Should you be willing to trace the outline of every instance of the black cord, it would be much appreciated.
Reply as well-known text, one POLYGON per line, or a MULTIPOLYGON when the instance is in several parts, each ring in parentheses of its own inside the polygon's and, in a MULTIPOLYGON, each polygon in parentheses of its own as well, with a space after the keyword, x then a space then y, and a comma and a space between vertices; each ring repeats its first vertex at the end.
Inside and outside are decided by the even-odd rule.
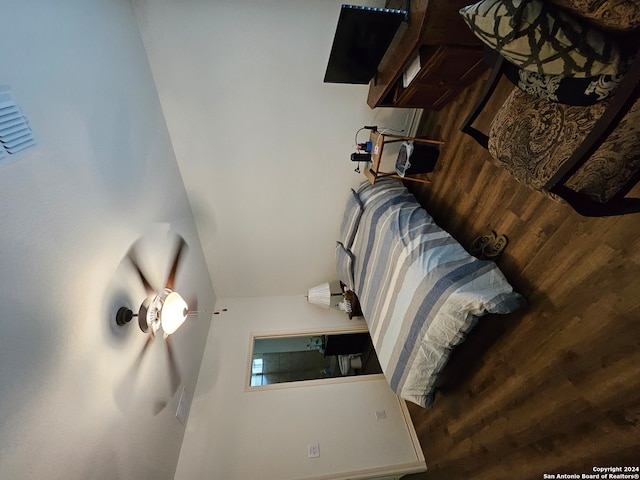
MULTIPOLYGON (((362 127, 356 131, 354 140, 357 150, 358 141, 357 139, 358 135, 361 131, 366 129, 366 127, 362 127)), ((361 173, 360 166, 360 162, 358 162, 356 169, 353 171, 356 173, 361 173)))

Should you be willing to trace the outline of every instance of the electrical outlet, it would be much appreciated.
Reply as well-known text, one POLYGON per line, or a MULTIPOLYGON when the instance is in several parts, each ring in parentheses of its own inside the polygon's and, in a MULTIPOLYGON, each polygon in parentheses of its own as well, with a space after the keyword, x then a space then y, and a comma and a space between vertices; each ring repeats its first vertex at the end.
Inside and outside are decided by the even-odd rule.
POLYGON ((313 444, 309 444, 308 447, 308 454, 309 458, 316 458, 320 457, 320 451, 318 442, 313 444))
POLYGON ((379 420, 386 419, 386 411, 384 410, 379 410, 381 411, 376 411, 375 414, 376 420, 379 420))

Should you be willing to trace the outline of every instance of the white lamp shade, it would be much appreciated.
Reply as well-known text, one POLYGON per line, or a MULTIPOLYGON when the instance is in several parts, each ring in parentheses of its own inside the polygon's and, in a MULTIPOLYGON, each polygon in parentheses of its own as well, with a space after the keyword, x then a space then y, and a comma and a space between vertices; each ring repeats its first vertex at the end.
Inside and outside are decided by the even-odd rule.
POLYGON ((182 297, 176 292, 171 292, 166 298, 162 307, 161 316, 162 329, 166 335, 171 335, 183 324, 186 319, 188 312, 188 306, 182 297))
POLYGON ((309 303, 320 306, 326 308, 330 308, 331 298, 331 293, 330 286, 328 282, 327 282, 320 285, 310 288, 307 296, 309 303))

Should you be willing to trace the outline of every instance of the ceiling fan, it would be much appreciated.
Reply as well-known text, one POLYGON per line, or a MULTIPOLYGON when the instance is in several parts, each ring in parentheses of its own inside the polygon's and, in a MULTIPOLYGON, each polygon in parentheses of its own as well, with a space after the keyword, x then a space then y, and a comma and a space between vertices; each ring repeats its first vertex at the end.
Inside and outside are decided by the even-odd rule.
MULTIPOLYGON (((136 387, 139 370, 147 353, 151 353, 154 361, 158 361, 160 351, 147 352, 155 336, 162 336, 166 350, 165 357, 167 362, 168 382, 168 390, 163 390, 162 383, 153 386, 154 394, 149 394, 153 415, 158 414, 164 409, 181 384, 181 378, 175 358, 170 336, 184 323, 189 313, 189 306, 179 293, 175 291, 177 275, 189 246, 181 235, 172 233, 172 248, 168 246, 170 268, 166 279, 160 288, 149 278, 157 277, 144 271, 141 261, 141 254, 145 253, 147 244, 141 241, 135 242, 129 249, 124 259, 123 266, 129 265, 134 271, 146 294, 135 313, 129 306, 119 306, 115 315, 116 329, 125 328, 135 317, 141 331, 147 334, 147 338, 131 369, 121 382, 117 393, 122 405, 130 404, 136 387)), ((131 294, 140 290, 131 284, 129 290, 131 294)), ((191 304, 197 303, 197 299, 190 299, 191 304)), ((120 299, 125 304, 131 300, 120 299)), ((159 234, 160 243, 164 242, 159 234)), ((197 306, 192 305, 196 311, 197 306)))
POLYGON ((125 306, 120 307, 116 314, 116 325, 125 326, 136 316, 140 329, 145 333, 149 333, 152 338, 161 329, 165 338, 174 333, 185 321, 189 312, 189 307, 180 294, 174 290, 176 275, 187 246, 186 242, 182 236, 178 235, 171 263, 171 268, 163 287, 159 289, 153 287, 140 266, 135 249, 135 245, 129 250, 127 257, 138 275, 147 295, 140 305, 137 314, 125 306))
MULTIPOLYGON (((146 335, 146 339, 135 359, 117 385, 113 395, 121 409, 131 409, 138 405, 149 405, 154 416, 164 410, 180 387, 181 379, 172 344, 172 336, 185 322, 188 317, 202 312, 198 311, 198 299, 194 296, 187 296, 185 300, 176 290, 176 280, 186 258, 189 246, 182 236, 170 230, 167 225, 154 226, 153 233, 140 238, 129 248, 120 265, 117 278, 107 297, 111 332, 122 341, 129 336, 125 334, 128 325, 135 323, 146 335), (158 268, 163 265, 169 267, 165 278, 158 268), (163 338, 162 344, 151 342, 157 337, 163 338)), ((228 310, 224 308, 210 313, 215 315, 228 310)))

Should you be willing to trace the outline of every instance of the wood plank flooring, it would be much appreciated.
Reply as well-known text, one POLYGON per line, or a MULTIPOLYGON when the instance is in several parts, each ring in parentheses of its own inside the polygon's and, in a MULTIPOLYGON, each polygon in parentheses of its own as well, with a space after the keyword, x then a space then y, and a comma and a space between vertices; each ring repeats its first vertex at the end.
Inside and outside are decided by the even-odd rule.
MULTIPOLYGON (((487 74, 441 111, 433 113, 425 112, 419 133, 433 135, 445 140, 431 185, 407 184, 436 221, 467 247, 478 234, 490 230, 506 234, 511 242, 497 263, 516 289, 528 298, 529 307, 508 316, 485 317, 467 341, 467 351, 453 352, 450 377, 432 409, 408 406, 430 471, 414 478, 446 480, 451 479, 542 479, 544 474, 590 474, 594 466, 640 466, 640 214, 598 219, 581 217, 571 209, 521 185, 495 164, 488 153, 458 129, 479 95, 487 74)), ((475 126, 487 129, 492 114, 512 87, 504 82, 475 126)), ((640 196, 638 186, 632 193, 640 196)))

